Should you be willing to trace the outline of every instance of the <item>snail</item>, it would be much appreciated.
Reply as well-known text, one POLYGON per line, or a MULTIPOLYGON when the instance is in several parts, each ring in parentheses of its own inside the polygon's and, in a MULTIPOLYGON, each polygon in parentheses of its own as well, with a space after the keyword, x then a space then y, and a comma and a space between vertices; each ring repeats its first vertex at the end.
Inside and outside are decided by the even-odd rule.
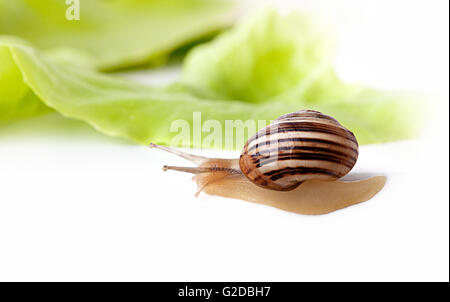
POLYGON ((323 214, 370 199, 384 186, 386 179, 383 175, 359 181, 346 182, 336 181, 350 172, 358 159, 358 145, 355 135, 332 117, 315 110, 302 110, 283 115, 248 139, 238 159, 210 158, 194 155, 151 143, 149 147, 160 149, 180 156, 194 163, 198 167, 163 166, 164 171, 173 170, 195 174, 194 179, 198 186, 196 196, 203 191, 209 194, 241 199, 253 202, 269 205, 292 212, 304 214, 323 214))

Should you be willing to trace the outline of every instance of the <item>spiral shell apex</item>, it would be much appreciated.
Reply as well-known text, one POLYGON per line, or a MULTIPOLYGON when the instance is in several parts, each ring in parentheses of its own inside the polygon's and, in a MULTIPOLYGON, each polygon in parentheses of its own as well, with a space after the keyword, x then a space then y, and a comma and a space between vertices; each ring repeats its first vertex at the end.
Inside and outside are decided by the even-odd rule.
POLYGON ((271 124, 259 131, 247 141, 242 151, 239 161, 239 165, 243 174, 256 185, 273 190, 286 191, 294 189, 307 180, 317 179, 322 180, 335 180, 347 174, 356 163, 358 155, 358 143, 353 133, 344 127, 334 118, 313 110, 302 110, 292 113, 282 115, 271 124))

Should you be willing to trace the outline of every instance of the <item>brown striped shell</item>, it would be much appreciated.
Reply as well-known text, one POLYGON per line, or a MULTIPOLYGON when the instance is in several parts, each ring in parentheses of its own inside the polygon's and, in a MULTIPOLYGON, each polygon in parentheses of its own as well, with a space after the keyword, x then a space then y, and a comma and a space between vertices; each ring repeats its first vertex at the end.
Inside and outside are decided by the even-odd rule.
POLYGON ((239 165, 243 174, 256 185, 273 190, 286 191, 294 189, 304 181, 313 179, 328 180, 335 180, 347 174, 355 165, 358 155, 358 143, 353 133, 341 125, 336 119, 313 110, 302 110, 281 116, 268 126, 259 131, 247 141, 240 156, 239 165))

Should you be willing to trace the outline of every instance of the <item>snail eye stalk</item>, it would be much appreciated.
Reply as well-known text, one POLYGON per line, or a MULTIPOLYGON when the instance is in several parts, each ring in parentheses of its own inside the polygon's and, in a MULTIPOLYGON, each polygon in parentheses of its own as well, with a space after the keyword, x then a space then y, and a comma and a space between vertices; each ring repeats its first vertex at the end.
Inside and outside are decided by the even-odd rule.
POLYGON ((154 148, 170 153, 174 154, 178 156, 194 163, 195 164, 200 165, 209 159, 207 157, 199 156, 180 151, 173 148, 171 148, 164 146, 158 145, 150 142, 149 146, 150 148, 154 148))

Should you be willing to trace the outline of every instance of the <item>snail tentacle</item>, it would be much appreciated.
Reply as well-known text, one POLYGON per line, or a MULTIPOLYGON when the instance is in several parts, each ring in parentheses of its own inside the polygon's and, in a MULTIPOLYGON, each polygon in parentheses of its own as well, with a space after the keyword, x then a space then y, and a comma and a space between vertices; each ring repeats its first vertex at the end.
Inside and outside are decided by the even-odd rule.
POLYGON ((196 197, 202 192, 204 188, 212 183, 221 179, 229 175, 243 175, 239 167, 238 159, 230 159, 210 158, 191 154, 167 147, 158 145, 151 143, 149 148, 155 148, 177 155, 198 165, 197 167, 187 167, 163 165, 163 171, 174 170, 176 171, 194 174, 192 179, 197 183, 198 187, 195 195, 196 197))
POLYGON ((189 173, 196 174, 202 173, 206 173, 211 172, 211 168, 203 167, 186 167, 174 166, 170 166, 164 165, 163 167, 163 171, 172 170, 189 173))
POLYGON ((195 155, 177 150, 175 149, 164 146, 158 145, 150 142, 149 146, 150 148, 154 148, 162 150, 176 155, 194 163, 195 164, 200 165, 207 160, 209 159, 206 157, 195 155))

